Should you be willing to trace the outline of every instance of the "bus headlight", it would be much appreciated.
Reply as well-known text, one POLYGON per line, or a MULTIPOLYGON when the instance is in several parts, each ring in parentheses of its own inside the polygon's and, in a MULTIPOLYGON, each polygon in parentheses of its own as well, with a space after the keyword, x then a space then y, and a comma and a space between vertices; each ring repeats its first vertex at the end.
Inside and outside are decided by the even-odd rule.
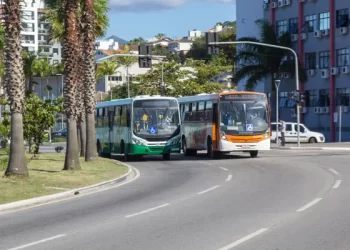
POLYGON ((270 133, 268 129, 267 132, 265 134, 265 139, 268 139, 270 137, 270 133))
POLYGON ((220 135, 222 140, 227 140, 227 138, 224 132, 220 130, 220 135))
POLYGON ((133 138, 132 141, 134 144, 139 145, 146 145, 144 142, 135 138, 133 138))

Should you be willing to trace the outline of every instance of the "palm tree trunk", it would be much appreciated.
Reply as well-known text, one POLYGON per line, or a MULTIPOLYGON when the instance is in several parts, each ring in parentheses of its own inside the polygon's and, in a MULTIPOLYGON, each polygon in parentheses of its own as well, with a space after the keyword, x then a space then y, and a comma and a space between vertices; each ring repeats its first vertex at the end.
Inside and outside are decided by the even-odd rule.
POLYGON ((83 116, 84 118, 80 120, 79 126, 80 136, 80 142, 81 146, 80 151, 80 155, 81 157, 85 157, 86 151, 86 118, 84 114, 83 116))
POLYGON ((82 21, 84 24, 83 34, 84 40, 84 52, 85 61, 84 67, 85 83, 85 94, 84 99, 86 111, 86 148, 85 161, 92 161, 98 158, 97 153, 95 127, 95 93, 96 89, 95 66, 95 50, 94 46, 95 38, 94 26, 95 14, 93 6, 94 6, 94 0, 86 0, 84 3, 84 7, 82 21))
POLYGON ((67 146, 65 158, 65 162, 63 170, 81 169, 79 158, 77 131, 77 106, 76 100, 77 84, 79 76, 78 68, 79 60, 78 49, 75 42, 79 40, 77 25, 77 12, 79 0, 66 0, 64 3, 65 27, 64 49, 63 51, 65 63, 65 74, 64 101, 64 108, 67 118, 67 146))
POLYGON ((6 47, 5 45, 6 63, 5 86, 11 106, 11 132, 10 155, 7 168, 4 176, 17 175, 29 176, 25 156, 23 124, 24 99, 25 95, 25 80, 23 64, 21 41, 20 32, 21 32, 20 11, 20 0, 5 0, 5 11, 6 15, 5 20, 5 37, 6 47))

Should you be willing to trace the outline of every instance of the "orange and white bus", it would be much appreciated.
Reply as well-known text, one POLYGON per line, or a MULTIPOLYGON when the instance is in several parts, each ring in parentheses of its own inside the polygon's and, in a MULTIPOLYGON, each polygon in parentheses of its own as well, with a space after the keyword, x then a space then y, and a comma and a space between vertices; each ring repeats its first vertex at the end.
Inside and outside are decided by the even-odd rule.
POLYGON ((223 91, 225 92, 210 94, 203 94, 177 98, 180 105, 181 118, 182 148, 185 156, 196 155, 198 150, 207 150, 208 157, 217 158, 223 153, 236 152, 249 152, 251 157, 257 157, 260 150, 270 150, 270 115, 269 106, 266 93, 233 91, 235 92, 223 91))

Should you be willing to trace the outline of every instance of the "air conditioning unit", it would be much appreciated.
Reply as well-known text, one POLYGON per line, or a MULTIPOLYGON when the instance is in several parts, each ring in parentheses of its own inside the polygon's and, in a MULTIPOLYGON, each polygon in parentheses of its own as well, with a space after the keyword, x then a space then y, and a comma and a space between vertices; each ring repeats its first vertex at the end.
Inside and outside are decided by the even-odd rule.
POLYGON ((315 70, 313 69, 309 69, 308 71, 308 75, 313 76, 315 75, 315 70))
POLYGON ((343 66, 341 69, 342 74, 349 74, 350 72, 350 67, 348 66, 343 66))
POLYGON ((284 0, 284 5, 287 6, 285 5, 290 5, 291 4, 291 0, 284 0))
POLYGON ((283 76, 283 78, 287 78, 285 79, 289 78, 289 73, 284 73, 283 76))
POLYGON ((340 30, 340 34, 344 35, 348 33, 348 27, 341 27, 340 30))
POLYGON ((319 38, 323 37, 322 36, 322 34, 320 30, 314 32, 314 37, 319 38))
POLYGON ((308 109, 307 107, 303 107, 301 111, 302 111, 303 115, 305 113, 307 113, 308 109))
POLYGON ((340 72, 339 71, 337 67, 333 67, 332 69, 331 67, 331 75, 336 75, 340 72))
POLYGON ((328 36, 329 34, 329 29, 326 29, 321 31, 323 36, 328 36))
POLYGON ((273 8, 277 8, 277 2, 272 2, 271 8, 272 7, 273 8))
POLYGON ((297 41, 298 39, 298 35, 296 34, 292 34, 291 39, 293 41, 297 41))
POLYGON ((321 78, 329 78, 329 69, 322 69, 321 72, 321 78))
POLYGON ((322 108, 322 113, 329 113, 329 107, 322 107, 321 110, 322 108))
POLYGON ((307 38, 307 34, 305 33, 301 33, 300 36, 301 36, 300 39, 302 40, 306 40, 307 38))
POLYGON ((284 1, 282 0, 278 0, 278 7, 282 7, 284 5, 284 1))

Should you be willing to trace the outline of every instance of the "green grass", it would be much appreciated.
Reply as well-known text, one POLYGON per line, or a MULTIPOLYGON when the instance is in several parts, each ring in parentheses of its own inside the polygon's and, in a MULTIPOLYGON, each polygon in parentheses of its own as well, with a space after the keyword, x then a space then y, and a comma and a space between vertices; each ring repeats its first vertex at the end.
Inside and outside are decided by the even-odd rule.
MULTIPOLYGON (((83 157, 80 160, 82 170, 70 171, 62 171, 65 154, 51 153, 36 155, 40 157, 37 159, 28 160, 29 177, 27 178, 16 176, 4 177, 4 169, 0 169, 0 204, 26 199, 62 192, 67 190, 86 186, 113 179, 121 176, 128 171, 127 167, 113 160, 101 158, 93 162, 85 162, 83 157), (52 188, 62 188, 65 190, 58 190, 52 188)), ((4 157, 4 155, 0 155, 0 159, 4 157)), ((28 159, 31 157, 28 154, 28 159)))

